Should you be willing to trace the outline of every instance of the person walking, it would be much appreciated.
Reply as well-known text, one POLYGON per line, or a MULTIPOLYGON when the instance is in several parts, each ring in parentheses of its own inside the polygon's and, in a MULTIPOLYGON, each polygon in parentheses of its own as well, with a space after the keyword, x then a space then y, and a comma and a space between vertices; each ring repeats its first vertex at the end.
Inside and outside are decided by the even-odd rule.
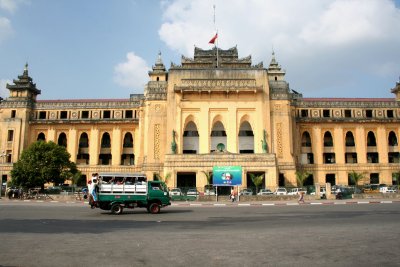
POLYGON ((235 191, 233 186, 231 189, 231 191, 230 198, 232 202, 235 202, 235 191))
POLYGON ((304 198, 304 192, 300 192, 300 195, 298 201, 300 203, 305 203, 304 198))

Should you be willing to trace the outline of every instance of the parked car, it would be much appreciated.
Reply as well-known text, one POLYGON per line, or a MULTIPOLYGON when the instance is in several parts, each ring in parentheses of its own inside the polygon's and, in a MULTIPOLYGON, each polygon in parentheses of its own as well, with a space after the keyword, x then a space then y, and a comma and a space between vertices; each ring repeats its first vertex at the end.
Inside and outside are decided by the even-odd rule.
POLYGON ((170 195, 173 196, 182 196, 182 192, 180 188, 174 188, 170 190, 170 195))
MULTIPOLYGON (((320 187, 320 197, 323 199, 327 198, 326 197, 326 188, 324 187, 320 187)), ((316 195, 316 194, 315 190, 314 192, 311 192, 310 195, 316 195)))
POLYGON ((379 185, 377 184, 365 184, 363 187, 363 192, 366 193, 378 193, 380 192, 379 185))
POLYGON ((288 195, 298 195, 302 193, 306 194, 307 192, 307 190, 302 188, 293 188, 289 190, 287 194, 288 195))
POLYGON ((269 189, 260 189, 259 193, 256 194, 258 195, 271 195, 274 193, 269 189))
POLYGON ((198 193, 197 189, 193 188, 192 189, 188 189, 187 193, 185 194, 188 196, 193 196, 197 197, 199 195, 199 191, 198 193))
POLYGON ((214 186, 210 185, 206 185, 205 187, 204 185, 204 195, 213 196, 217 195, 216 194, 216 190, 214 186))
POLYGON ((274 192, 273 194, 278 195, 287 195, 287 191, 286 188, 280 187, 278 187, 274 192))
POLYGON ((397 186, 391 186, 393 187, 388 187, 388 190, 387 188, 386 193, 397 193, 397 186))
POLYGON ((215 196, 216 195, 215 190, 216 189, 206 189, 204 193, 204 195, 213 196, 215 196))
POLYGON ((385 184, 379 184, 379 192, 382 193, 386 193, 388 189, 388 186, 385 184))
POLYGON ((253 191, 251 189, 248 188, 240 190, 239 195, 239 196, 242 195, 253 195, 253 191))

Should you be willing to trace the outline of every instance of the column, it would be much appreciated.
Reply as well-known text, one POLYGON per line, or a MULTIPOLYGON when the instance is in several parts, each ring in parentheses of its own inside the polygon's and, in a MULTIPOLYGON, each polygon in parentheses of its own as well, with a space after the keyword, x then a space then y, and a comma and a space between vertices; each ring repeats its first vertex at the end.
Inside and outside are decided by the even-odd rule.
POLYGON ((381 126, 378 126, 377 129, 376 142, 377 140, 377 151, 379 154, 379 163, 383 163, 387 164, 389 162, 388 155, 388 150, 389 152, 388 145, 388 131, 387 133, 385 127, 381 126))
POLYGON ((99 130, 96 128, 92 128, 90 132, 89 139, 89 148, 90 160, 89 164, 92 165, 98 165, 99 159, 99 147, 100 143, 99 136, 99 130))
POLYGON ((199 125, 197 125, 199 134, 199 153, 201 154, 210 153, 210 138, 209 119, 208 108, 201 108, 200 114, 198 122, 199 122, 199 125))
POLYGON ((229 125, 225 125, 227 134, 227 151, 233 153, 238 153, 238 140, 237 123, 236 108, 230 108, 228 111, 228 120, 226 121, 229 125))
POLYGON ((73 127, 69 130, 68 137, 68 146, 67 144, 68 152, 69 152, 71 156, 70 160, 73 162, 76 162, 77 156, 77 151, 78 147, 77 140, 77 131, 75 127, 73 127))
POLYGON ((121 130, 119 127, 115 127, 112 132, 111 147, 112 161, 112 165, 115 166, 119 166, 121 163, 121 151, 122 143, 121 130))
POLYGON ((365 129, 362 127, 357 127, 355 133, 355 141, 357 156, 357 162, 361 164, 365 164, 367 162, 366 151, 367 151, 366 146, 366 136, 365 129))

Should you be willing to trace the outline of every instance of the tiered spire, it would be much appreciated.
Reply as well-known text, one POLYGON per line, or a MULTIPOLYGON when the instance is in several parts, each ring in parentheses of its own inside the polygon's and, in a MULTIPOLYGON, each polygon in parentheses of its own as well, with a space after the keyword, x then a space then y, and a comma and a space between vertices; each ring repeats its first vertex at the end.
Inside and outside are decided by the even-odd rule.
POLYGON ((272 51, 272 58, 270 64, 268 68, 269 79, 271 80, 280 81, 284 80, 285 72, 285 71, 281 69, 281 67, 278 63, 275 58, 275 53, 276 52, 272 51))
POLYGON ((399 81, 395 83, 397 84, 396 85, 392 90, 391 88, 391 92, 395 94, 396 96, 396 100, 399 101, 400 101, 400 76, 399 75, 399 81))
POLYGON ((18 76, 18 79, 14 79, 13 82, 15 84, 6 84, 6 88, 10 90, 10 96, 12 97, 19 96, 26 97, 29 95, 21 94, 22 95, 12 93, 18 91, 16 92, 28 91, 35 99, 36 95, 40 94, 41 92, 40 90, 36 88, 36 84, 32 82, 32 78, 29 76, 28 71, 28 63, 26 63, 24 69, 23 74, 18 76))

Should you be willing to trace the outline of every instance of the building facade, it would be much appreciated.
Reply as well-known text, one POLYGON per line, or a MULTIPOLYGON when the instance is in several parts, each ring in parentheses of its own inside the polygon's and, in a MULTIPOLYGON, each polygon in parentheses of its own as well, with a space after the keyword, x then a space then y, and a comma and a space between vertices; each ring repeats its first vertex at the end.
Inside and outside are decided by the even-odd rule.
POLYGON ((88 177, 95 172, 144 172, 149 178, 169 176, 168 185, 172 187, 196 187, 201 190, 207 184, 206 173, 211 173, 214 166, 242 166, 242 187, 253 186, 249 174, 264 175, 263 187, 296 186, 296 171, 306 171, 310 173, 307 184, 349 184, 349 175, 352 171, 363 173, 366 178, 365 183, 381 183, 392 184, 396 173, 400 171, 400 160, 398 139, 400 134, 400 82, 391 90, 395 97, 378 99, 356 98, 303 98, 302 94, 290 89, 285 79, 285 73, 277 62, 274 53, 268 68, 263 67, 263 63, 253 64, 250 56, 239 59, 237 47, 225 50, 216 48, 209 50, 195 49, 193 58, 182 57, 180 64, 173 64, 167 70, 162 61, 160 53, 149 75, 149 80, 144 89, 144 94, 136 94, 124 99, 38 100, 37 96, 41 93, 29 75, 27 65, 22 75, 6 86, 10 92, 9 97, 0 102, 1 173, 3 180, 10 180, 11 165, 18 160, 23 150, 37 140, 52 141, 65 147, 84 176, 88 177))

